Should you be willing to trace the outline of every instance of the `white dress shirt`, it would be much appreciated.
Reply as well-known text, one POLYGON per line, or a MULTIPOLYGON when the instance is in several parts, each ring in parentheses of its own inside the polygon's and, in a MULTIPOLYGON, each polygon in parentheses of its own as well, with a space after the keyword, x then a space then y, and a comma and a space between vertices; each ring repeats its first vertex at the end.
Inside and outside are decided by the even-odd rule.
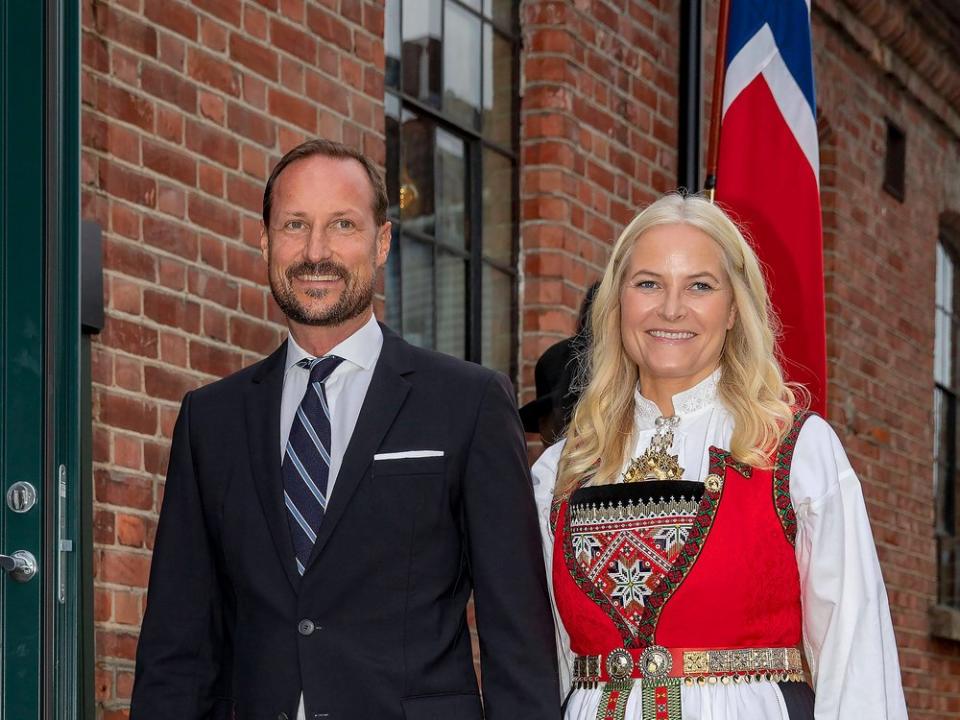
MULTIPOLYGON (((368 389, 383 345, 383 335, 375 317, 371 316, 370 320, 358 330, 327 353, 344 359, 325 381, 324 388, 331 416, 331 461, 326 494, 328 501, 332 495, 339 471, 368 389)), ((280 433, 281 463, 284 455, 291 427, 309 382, 310 370, 296 365, 301 359, 314 357, 299 346, 291 333, 288 340, 281 404, 280 433)), ((305 720, 304 701, 301 693, 296 720, 305 720)))
MULTIPOLYGON (((325 381, 324 387, 331 414, 331 463, 326 494, 328 499, 332 494, 340 467, 355 426, 383 345, 383 334, 374 316, 372 316, 366 324, 327 353, 344 359, 325 381)), ((281 405, 280 433, 281 463, 284 455, 291 427, 309 382, 310 371, 295 364, 303 359, 315 357, 299 347, 291 333, 288 339, 281 405)))
MULTIPOLYGON (((801 585, 803 641, 816 695, 815 719, 907 720, 898 657, 885 588, 859 482, 834 431, 826 421, 816 415, 807 420, 798 437, 791 468, 790 496, 799 521, 795 547, 801 585)), ((734 420, 717 394, 719 370, 698 385, 673 397, 673 407, 681 422, 674 432, 673 450, 685 470, 683 480, 703 480, 708 471, 710 445, 728 449, 734 420)), ((781 694, 773 682, 681 686, 683 720, 789 720, 781 694)), ((532 469, 552 600, 552 558, 554 537, 548 524, 562 442, 548 448, 532 469)), ((637 392, 635 418, 636 443, 631 458, 640 455, 649 446, 660 412, 657 405, 637 392)), ((575 689, 567 707, 565 720, 595 720, 602 689, 575 689)), ((569 689, 573 658, 567 633, 558 617, 556 628, 563 693, 569 689)), ((635 690, 629 698, 625 720, 641 720, 641 693, 635 690)), ((708 611, 703 618, 691 618, 691 622, 711 622, 708 611)))

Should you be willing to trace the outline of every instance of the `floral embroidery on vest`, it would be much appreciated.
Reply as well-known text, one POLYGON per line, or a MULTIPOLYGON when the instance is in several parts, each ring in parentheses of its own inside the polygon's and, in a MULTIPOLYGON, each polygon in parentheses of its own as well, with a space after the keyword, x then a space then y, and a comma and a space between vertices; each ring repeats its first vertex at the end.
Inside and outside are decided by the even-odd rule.
POLYGON ((790 496, 790 472, 793 455, 798 437, 805 421, 813 414, 809 411, 799 411, 795 414, 792 428, 778 449, 774 467, 774 480, 773 484, 774 504, 784 530, 785 536, 791 545, 795 545, 797 530, 797 520, 790 496))

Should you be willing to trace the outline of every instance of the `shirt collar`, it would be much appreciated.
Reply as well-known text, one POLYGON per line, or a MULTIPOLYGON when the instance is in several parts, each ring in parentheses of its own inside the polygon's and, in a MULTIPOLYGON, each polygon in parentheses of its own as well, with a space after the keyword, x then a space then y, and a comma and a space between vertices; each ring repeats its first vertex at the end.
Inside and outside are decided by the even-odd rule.
MULTIPOLYGON (((717 368, 713 373, 696 385, 673 396, 672 402, 676 416, 682 417, 696 412, 710 406, 718 404, 719 400, 718 387, 722 369, 717 368)), ((643 430, 655 428, 655 420, 662 415, 656 403, 642 395, 638 386, 635 391, 635 421, 636 429, 643 430)))
MULTIPOLYGON (((369 369, 375 364, 383 344, 383 334, 375 318, 372 314, 370 319, 359 329, 329 351, 326 355, 335 355, 356 366, 363 369, 369 369)), ((302 359, 315 357, 298 345, 292 334, 288 334, 285 372, 302 359)))

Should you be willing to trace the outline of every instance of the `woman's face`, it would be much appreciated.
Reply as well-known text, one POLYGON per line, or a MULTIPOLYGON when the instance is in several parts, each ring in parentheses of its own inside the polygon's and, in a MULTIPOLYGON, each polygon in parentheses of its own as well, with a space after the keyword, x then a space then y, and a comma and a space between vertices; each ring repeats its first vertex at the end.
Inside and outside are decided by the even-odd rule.
POLYGON ((625 351, 638 367, 641 387, 666 381, 678 392, 693 386, 711 374, 718 365, 726 333, 734 325, 736 314, 732 289, 722 265, 722 252, 718 244, 702 231, 686 224, 651 227, 638 238, 630 255, 621 294, 621 334, 625 351))

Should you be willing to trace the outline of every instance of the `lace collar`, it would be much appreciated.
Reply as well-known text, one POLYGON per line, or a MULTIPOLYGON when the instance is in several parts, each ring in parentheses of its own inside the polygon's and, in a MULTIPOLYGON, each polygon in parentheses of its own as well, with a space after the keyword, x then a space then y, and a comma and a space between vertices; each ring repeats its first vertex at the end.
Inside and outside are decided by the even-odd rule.
MULTIPOLYGON (((672 399, 675 414, 682 417, 716 404, 718 400, 718 386, 722 370, 718 368, 709 376, 693 387, 674 395, 672 399)), ((637 430, 646 430, 655 428, 655 420, 661 416, 660 408, 652 401, 642 395, 638 386, 635 391, 635 425, 637 430)))

